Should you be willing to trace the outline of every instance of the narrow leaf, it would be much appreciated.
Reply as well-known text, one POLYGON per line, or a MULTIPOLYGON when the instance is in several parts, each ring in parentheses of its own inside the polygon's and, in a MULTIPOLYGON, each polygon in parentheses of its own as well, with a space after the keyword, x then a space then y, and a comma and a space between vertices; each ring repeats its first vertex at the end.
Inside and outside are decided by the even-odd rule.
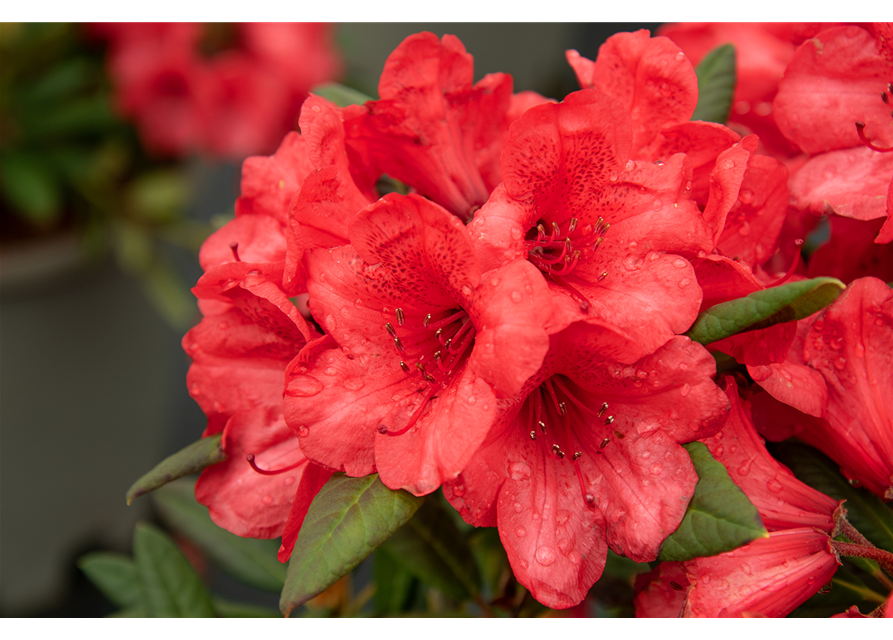
POLYGON ((222 433, 207 438, 203 438, 189 445, 180 451, 165 459, 154 468, 135 482, 128 491, 126 497, 128 506, 135 499, 160 487, 176 479, 199 472, 206 467, 225 460, 227 456, 223 451, 221 445, 222 433))
POLYGON ((180 480, 160 489, 154 496, 154 501, 165 524, 196 542, 215 564, 239 581, 264 590, 278 593, 283 588, 287 567, 277 561, 278 540, 262 540, 239 537, 221 528, 212 522, 205 507, 196 501, 194 495, 194 483, 188 480, 180 480))
POLYGON ((395 532, 384 545, 388 552, 412 574, 423 582, 433 586, 454 599, 463 600, 479 594, 481 578, 471 549, 466 539, 437 500, 429 499, 406 525, 395 532))
POLYGON ((715 305, 700 313, 693 325, 686 334, 694 341, 704 345, 747 331, 766 328, 779 323, 803 319, 824 308, 836 300, 846 287, 842 282, 834 278, 823 277, 797 282, 793 282, 752 293, 747 296, 715 305))
POLYGON ((83 555, 77 562, 79 567, 96 587, 114 604, 122 609, 137 609, 143 606, 137 570, 133 560, 123 554, 108 552, 96 552, 83 555))
POLYGON ((140 523, 136 526, 133 545, 135 563, 138 571, 143 592, 143 597, 148 613, 153 617, 214 617, 212 601, 200 578, 172 540, 158 528, 145 523, 140 523))
POLYGON ((759 538, 769 537, 756 508, 729 476, 725 468, 711 456, 706 446, 699 442, 692 442, 684 446, 689 453, 699 478, 694 494, 680 526, 665 541, 658 560, 665 561, 684 561, 699 557, 711 556, 730 551, 759 538))
POLYGON ((363 93, 349 87, 336 83, 326 83, 315 87, 310 92, 335 104, 340 107, 344 107, 356 104, 363 104, 368 101, 373 100, 373 98, 363 93))
POLYGON ((233 602, 214 596, 213 601, 214 610, 218 617, 229 618, 282 618, 281 614, 278 609, 245 603, 233 602))
POLYGON ((405 491, 393 491, 383 485, 376 474, 354 479, 337 473, 325 485, 312 503, 304 522, 288 566, 286 581, 280 600, 280 609, 286 617, 296 608, 320 593, 350 571, 413 516, 424 500, 405 491))
POLYGON ((837 500, 846 500, 847 520, 877 547, 893 552, 893 510, 878 497, 865 489, 854 487, 841 475, 838 465, 825 455, 809 446, 799 443, 789 442, 778 447, 778 458, 788 466, 799 480, 837 500))
POLYGON ((697 75, 699 96, 697 106, 690 120, 700 120, 725 124, 728 120, 736 85, 736 50, 734 44, 725 44, 717 47, 707 54, 695 70, 697 75))

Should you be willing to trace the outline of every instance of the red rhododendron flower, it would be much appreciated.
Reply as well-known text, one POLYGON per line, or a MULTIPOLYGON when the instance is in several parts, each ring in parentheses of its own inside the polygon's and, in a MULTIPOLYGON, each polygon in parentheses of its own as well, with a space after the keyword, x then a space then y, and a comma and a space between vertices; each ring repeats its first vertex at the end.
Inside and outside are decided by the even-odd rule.
POLYGON ((754 417, 757 428, 767 437, 774 440, 794 436, 820 449, 840 464, 844 475, 863 484, 874 493, 888 500, 893 499, 893 420, 887 395, 893 384, 893 368, 888 360, 893 347, 893 291, 883 282, 874 278, 865 278, 852 282, 844 293, 815 320, 805 338, 803 356, 805 363, 821 374, 827 384, 828 404, 823 419, 811 418, 764 396, 754 396, 754 417))
MULTIPOLYGON (((893 132, 889 102, 893 91, 889 87, 893 74, 893 62, 884 56, 885 47, 872 33, 860 27, 851 25, 827 29, 804 43, 796 52, 780 85, 775 104, 777 121, 784 134, 814 156, 793 177, 791 183, 792 198, 796 206, 818 213, 829 211, 849 217, 866 220, 890 216, 886 201, 893 176, 893 155, 882 151, 893 149, 893 132)), ((886 233, 876 242, 887 242, 893 234, 886 233)))
POLYGON ((868 276, 875 277, 885 281, 893 281, 893 248, 874 242, 885 222, 881 219, 864 221, 838 216, 831 216, 829 220, 830 224, 830 240, 818 248, 810 257, 808 265, 809 277, 829 276, 837 278, 846 283, 868 276))
POLYGON ((117 101, 125 114, 136 121, 142 139, 148 149, 160 154, 179 155, 198 150, 216 157, 243 157, 249 153, 268 152, 294 124, 299 107, 313 85, 337 77, 341 65, 332 45, 329 25, 286 23, 235 24, 223 50, 206 57, 200 53, 202 37, 211 29, 193 24, 105 24, 94 30, 112 39, 109 68, 118 90, 117 101))
POLYGON ((497 399, 513 395, 539 367, 549 344, 542 326, 552 310, 545 283, 533 265, 519 261, 482 274, 466 230, 456 217, 423 197, 389 194, 360 213, 349 226, 350 246, 329 250, 316 249, 305 254, 311 309, 328 337, 307 347, 288 370, 285 393, 287 421, 301 439, 301 448, 313 461, 356 477, 378 471, 385 485, 424 495, 458 474, 484 438, 497 413, 497 399))
POLYGON ((708 435, 720 423, 728 407, 727 400, 711 379, 716 367, 703 348, 680 336, 633 365, 618 364, 610 355, 630 350, 627 341, 610 328, 577 322, 551 338, 551 347, 541 370, 527 382, 521 394, 504 408, 491 433, 459 478, 443 487, 445 495, 467 522, 479 526, 497 525, 515 576, 541 602, 556 609, 577 605, 604 569, 607 546, 639 562, 654 560, 664 539, 679 525, 698 480, 688 455, 678 444, 708 435))
MULTIPOLYGON (((410 185, 419 193, 431 199, 466 220, 487 200, 490 193, 500 182, 499 155, 513 117, 518 117, 520 108, 513 108, 511 76, 501 73, 488 75, 472 86, 473 59, 455 36, 445 35, 441 41, 433 33, 425 32, 410 36, 389 56, 379 82, 379 100, 344 109, 348 148, 364 160, 360 163, 410 185)), ((516 103, 525 106, 546 100, 526 91, 516 103)))

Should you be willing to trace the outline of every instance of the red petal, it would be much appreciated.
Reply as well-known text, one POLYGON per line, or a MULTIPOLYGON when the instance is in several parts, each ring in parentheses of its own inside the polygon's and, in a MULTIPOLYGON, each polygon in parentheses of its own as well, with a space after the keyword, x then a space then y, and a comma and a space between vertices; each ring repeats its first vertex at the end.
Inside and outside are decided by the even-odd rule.
POLYGON ((714 238, 717 242, 725 226, 726 217, 728 213, 736 203, 744 176, 751 156, 755 150, 758 142, 755 136, 747 136, 741 141, 719 155, 714 168, 710 175, 710 193, 703 215, 708 226, 714 230, 714 238))
POLYGON ((693 262, 698 282, 703 291, 703 300, 700 311, 720 303, 742 297, 764 288, 762 284, 758 281, 747 264, 719 255, 708 255, 693 262))
POLYGON ((309 462, 305 467, 282 534, 282 543, 276 558, 282 563, 287 562, 290 557, 307 513, 315 497, 332 475, 332 472, 309 462))
POLYGON ((785 72, 775 102, 775 119, 783 133, 809 154, 862 146, 854 123, 860 121, 866 124, 865 136, 880 146, 885 147, 893 146, 893 130, 889 127, 890 109, 880 98, 893 74, 893 66, 880 55, 875 38, 867 31, 857 26, 844 26, 829 29, 808 40, 798 49, 785 72))
POLYGON ((257 409, 238 413, 231 418, 224 430, 222 445, 228 456, 227 460, 207 468, 202 472, 195 490, 197 500, 209 508, 210 517, 219 526, 241 537, 274 538, 281 535, 294 497, 295 482, 300 480, 306 464, 281 475, 269 476, 256 473, 245 459, 247 454, 255 455, 258 466, 267 471, 287 467, 305 459, 300 450, 297 440, 278 412, 257 409))
POLYGON ((709 344, 711 351, 720 351, 734 357, 739 363, 751 366, 767 365, 784 362, 796 335, 797 328, 795 322, 785 322, 762 329, 749 330, 709 344))
POLYGON ((821 246, 810 256, 808 268, 809 277, 831 276, 848 283, 859 278, 870 276, 886 281, 893 281, 893 252, 890 247, 877 244, 875 239, 887 220, 881 219, 863 221, 832 215, 830 219, 831 239, 821 246))
POLYGON ((233 219, 206 239, 199 252, 199 263, 206 272, 219 265, 237 261, 231 243, 237 243, 238 260, 247 264, 281 262, 285 256, 285 238, 283 226, 273 217, 266 215, 243 215, 233 219))
POLYGON ((656 569, 646 574, 642 574, 636 577, 634 602, 636 617, 643 618, 681 618, 690 586, 682 562, 661 562, 656 569))

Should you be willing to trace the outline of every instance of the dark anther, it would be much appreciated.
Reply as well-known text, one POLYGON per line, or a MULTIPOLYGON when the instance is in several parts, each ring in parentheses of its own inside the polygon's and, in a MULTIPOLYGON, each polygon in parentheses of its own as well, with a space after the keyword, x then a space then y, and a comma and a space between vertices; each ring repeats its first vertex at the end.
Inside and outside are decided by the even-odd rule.
POLYGON ((425 373, 424 377, 426 381, 431 382, 429 383, 434 383, 437 381, 434 377, 427 373, 425 373))
POLYGON ((536 440, 536 435, 535 430, 530 432, 530 436, 531 440, 536 440))
POLYGON ((402 343, 398 337, 395 337, 394 340, 395 345, 401 352, 405 352, 405 350, 402 343))
POLYGON ((578 223, 578 219, 576 218, 571 218, 569 224, 568 233, 570 233, 574 232, 576 228, 578 223))
POLYGON ((430 322, 432 317, 430 313, 425 316, 423 323, 424 327, 427 328, 430 322))
POLYGON ((614 421, 614 416, 609 416, 604 420, 604 424, 607 425, 609 425, 613 423, 614 421))
POLYGON ((581 452, 577 451, 572 456, 572 461, 576 461, 582 454, 581 452))
POLYGON ((625 437, 624 434, 616 430, 614 430, 613 433, 618 439, 622 439, 625 437))
POLYGON ((400 361, 400 365, 403 370, 407 373, 411 373, 409 372, 411 371, 409 367, 404 361, 400 361))
POLYGON ((560 402, 558 406, 559 414, 563 416, 568 414, 567 413, 567 407, 566 403, 562 401, 563 402, 560 402))
POLYGON ((599 281, 599 282, 603 280, 608 276, 608 272, 606 270, 597 277, 597 281, 599 281))
POLYGON ((882 92, 881 97, 883 101, 885 104, 889 104, 889 100, 886 92, 882 92))
POLYGON ((546 426, 544 422, 542 421, 538 421, 538 423, 540 427, 542 432, 545 433, 546 431, 546 426))
POLYGON ((386 323, 385 327, 387 331, 392 337, 396 338, 398 336, 397 335, 396 331, 392 325, 388 322, 389 323, 386 323))
POLYGON ((395 311, 396 317, 399 325, 404 325, 405 321, 405 317, 402 308, 396 308, 395 311))
POLYGON ((599 446, 599 449, 603 449, 609 444, 610 440, 609 438, 605 438, 601 443, 599 446))
POLYGON ((608 408, 608 404, 607 402, 603 402, 597 414, 598 417, 600 417, 606 412, 608 408))
POLYGON ((674 581, 671 581, 670 584, 671 588, 675 590, 676 591, 682 591, 683 587, 679 584, 674 581))

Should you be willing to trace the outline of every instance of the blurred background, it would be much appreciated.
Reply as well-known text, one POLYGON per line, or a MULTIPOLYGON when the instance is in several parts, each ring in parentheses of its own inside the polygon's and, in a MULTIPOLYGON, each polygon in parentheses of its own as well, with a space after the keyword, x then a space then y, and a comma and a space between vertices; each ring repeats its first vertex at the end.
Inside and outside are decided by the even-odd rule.
MULTIPOLYGON (((190 362, 180 347, 181 335, 200 318, 189 289, 201 274, 196 251, 206 236, 233 216, 242 158, 274 152, 285 132, 295 126, 301 99, 316 84, 334 80, 377 98, 377 80, 388 54, 408 35, 421 31, 456 34, 475 58, 475 81, 492 71, 512 74, 516 91, 533 90, 557 100, 578 88, 563 53, 571 47, 592 60, 605 39, 615 32, 657 28, 658 24, 447 24, 234 25, 0 24, 0 616, 98 616, 115 609, 77 568, 76 559, 91 550, 129 551, 135 521, 156 519, 147 497, 127 507, 123 496, 132 482, 167 456, 200 437, 206 419, 186 391, 185 376, 190 362)), ((211 571, 211 588, 226 597, 275 607, 279 595, 259 592, 211 571)))

